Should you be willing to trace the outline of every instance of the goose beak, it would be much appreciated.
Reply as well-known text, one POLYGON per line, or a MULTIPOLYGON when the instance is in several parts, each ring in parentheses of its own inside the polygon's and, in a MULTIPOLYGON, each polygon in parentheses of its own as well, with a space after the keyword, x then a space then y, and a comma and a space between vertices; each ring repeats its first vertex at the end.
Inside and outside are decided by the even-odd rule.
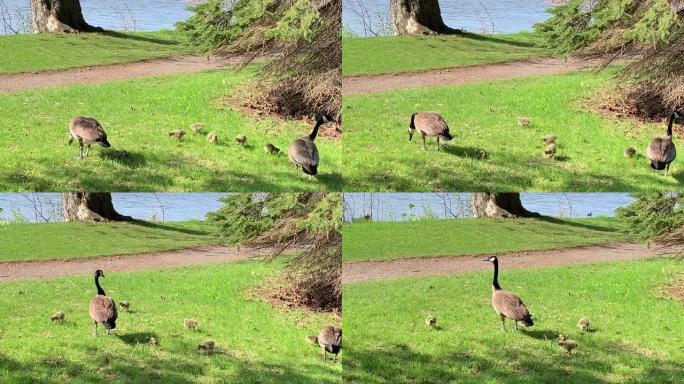
POLYGON ((410 130, 409 131, 409 141, 412 141, 412 137, 414 132, 410 130))

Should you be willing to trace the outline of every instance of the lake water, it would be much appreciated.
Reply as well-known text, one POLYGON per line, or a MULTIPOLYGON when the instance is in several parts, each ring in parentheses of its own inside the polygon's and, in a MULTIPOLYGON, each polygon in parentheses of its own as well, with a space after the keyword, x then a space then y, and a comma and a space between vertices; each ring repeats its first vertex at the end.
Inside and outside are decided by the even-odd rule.
MULTIPOLYGON (((154 31, 162 29, 171 29, 177 21, 187 19, 190 14, 187 10, 189 3, 184 0, 81 0, 81 5, 85 20, 90 24, 112 30, 145 31, 154 31)), ((26 16, 30 14, 29 0, 1 0, 0 5, 4 3, 13 19, 17 20, 17 11, 26 16)), ((4 30, 0 25, 0 35, 4 30)))
MULTIPOLYGON (((502 33, 511 33, 531 30, 533 25, 549 17, 545 10, 550 6, 546 0, 440 0, 440 6, 445 23, 451 27, 464 29, 471 32, 502 33)), ((389 0, 343 0, 343 25, 358 35, 364 36, 363 24, 360 17, 353 11, 359 8, 358 4, 362 3, 374 17, 377 25, 377 14, 384 20, 388 20, 389 0)))
MULTIPOLYGON (((221 207, 222 203, 217 200, 226 193, 112 193, 112 199, 115 208, 119 213, 143 220, 171 221, 198 220, 203 220, 208 212, 213 211, 221 207)), ((61 221, 61 195, 57 193, 40 193, 16 194, 0 193, 0 207, 3 211, 0 215, 0 219, 11 220, 17 215, 31 222, 43 221, 36 213, 36 206, 49 221, 61 221)))
MULTIPOLYGON (((458 217, 463 218, 472 217, 470 206, 470 194, 465 193, 345 193, 345 220, 349 221, 369 215, 376 221, 406 221, 431 215, 441 219, 458 217)), ((630 204, 634 199, 628 194, 624 193, 521 193, 521 199, 523 204, 527 209, 547 216, 580 218, 590 216, 602 216, 611 217, 615 215, 616 208, 623 207, 630 204)))

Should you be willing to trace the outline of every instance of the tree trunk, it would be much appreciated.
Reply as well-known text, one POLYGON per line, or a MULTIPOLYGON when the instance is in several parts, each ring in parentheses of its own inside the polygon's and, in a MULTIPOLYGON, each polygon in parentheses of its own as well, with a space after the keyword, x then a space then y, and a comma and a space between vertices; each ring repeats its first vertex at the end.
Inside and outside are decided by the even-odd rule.
POLYGON ((121 215, 114 209, 112 202, 112 198, 110 193, 71 192, 62 194, 62 203, 64 220, 68 222, 72 221, 85 222, 129 221, 135 220, 132 217, 121 215))
POLYGON ((529 217, 541 217, 538 213, 529 211, 523 207, 519 193, 472 193, 472 210, 474 218, 506 218, 529 217))
POLYGON ((458 29, 453 29, 447 26, 442 19, 441 12, 438 0, 390 0, 390 7, 391 22, 394 35, 423 35, 452 34, 463 33, 458 29))
POLYGON ((30 0, 32 19, 32 25, 34 33, 68 33, 89 32, 102 31, 102 28, 91 26, 84 20, 80 4, 80 0, 30 0))

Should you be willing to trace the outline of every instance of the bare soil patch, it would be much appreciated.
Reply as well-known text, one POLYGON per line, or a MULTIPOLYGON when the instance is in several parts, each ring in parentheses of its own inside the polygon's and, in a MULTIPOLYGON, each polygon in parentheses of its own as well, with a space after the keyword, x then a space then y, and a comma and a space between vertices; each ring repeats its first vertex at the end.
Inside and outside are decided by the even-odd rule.
MULTIPOLYGON (((667 247, 654 247, 644 244, 639 244, 627 242, 551 250, 509 253, 496 255, 505 269, 520 268, 530 268, 592 263, 621 260, 633 260, 659 256, 673 252, 673 248, 667 247)), ((474 256, 456 256, 416 258, 385 261, 370 261, 343 263, 343 283, 352 283, 362 281, 407 277, 438 275, 447 275, 467 272, 484 271, 491 269, 491 265, 483 260, 492 255, 485 254, 474 256)))
POLYGON ((495 64, 415 72, 366 76, 353 76, 343 78, 342 95, 363 94, 368 94, 401 89, 446 85, 454 85, 496 80, 502 80, 533 76, 558 74, 597 67, 597 62, 577 59, 538 58, 495 64))
POLYGON ((240 58, 221 59, 212 57, 187 55, 171 57, 128 63, 94 66, 54 71, 48 71, 32 73, 6 74, 0 74, 0 93, 7 93, 30 89, 81 84, 89 84, 174 74, 200 72, 239 64, 240 58))
POLYGON ((98 269, 115 272, 178 267, 193 265, 228 263, 264 256, 269 250, 257 251, 246 249, 240 249, 217 245, 213 245, 169 251, 126 255, 112 256, 90 259, 80 259, 61 261, 11 262, 7 263, 0 263, 0 281, 4 281, 28 279, 38 279, 74 275, 89 274, 98 269))

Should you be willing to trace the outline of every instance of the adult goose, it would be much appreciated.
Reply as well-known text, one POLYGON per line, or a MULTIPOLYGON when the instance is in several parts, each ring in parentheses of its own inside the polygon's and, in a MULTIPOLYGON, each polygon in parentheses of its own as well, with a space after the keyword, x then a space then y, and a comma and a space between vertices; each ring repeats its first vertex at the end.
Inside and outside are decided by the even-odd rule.
POLYGON ((673 124, 675 119, 680 117, 682 115, 677 111, 673 111, 669 118, 667 130, 665 135, 653 139, 647 149, 647 157, 651 163, 650 165, 653 170, 660 171, 665 170, 668 174, 670 165, 675 160, 676 154, 676 150, 675 145, 672 139, 673 134, 672 130, 673 124))
POLYGON ((439 150, 440 140, 450 141, 453 138, 449 131, 448 123, 438 114, 434 112, 419 112, 412 115, 409 127, 409 140, 410 142, 416 130, 420 131, 423 141, 423 149, 426 149, 426 136, 435 137, 437 138, 437 150, 439 150))
POLYGON ((82 158, 87 157, 91 144, 95 143, 105 148, 111 147, 109 141, 108 143, 107 135, 101 125, 96 119, 89 117, 75 117, 70 120, 69 129, 70 133, 68 142, 70 146, 75 139, 79 143, 80 149, 80 154, 76 158, 82 158), (84 154, 84 144, 86 146, 86 150, 84 154))
POLYGON ((505 317, 514 321, 516 330, 518 329, 518 322, 522 322, 526 326, 531 326, 534 324, 527 308, 520 298, 511 292, 502 290, 498 282, 498 260, 495 255, 483 261, 488 261, 494 264, 494 275, 492 285, 492 304, 495 310, 500 317, 501 321, 501 330, 505 332, 505 317))
POLYGON ((301 168, 305 174, 313 176, 317 175, 317 169, 320 163, 320 159, 318 151, 314 141, 318 133, 320 126, 333 120, 332 117, 327 115, 320 115, 316 114, 316 123, 311 133, 307 136, 302 137, 295 140, 290 144, 288 151, 289 157, 296 167, 301 168))
POLYGON ((97 296, 90 301, 89 308, 89 313, 94 325, 93 335, 97 337, 97 327, 98 323, 102 324, 106 330, 107 334, 112 330, 116 328, 117 311, 116 306, 113 300, 105 295, 106 294, 99 283, 99 278, 104 276, 102 269, 95 272, 95 283, 97 290, 97 296))
POLYGON ((342 345, 342 332, 341 328, 330 325, 323 328, 320 332, 317 339, 318 344, 322 348, 324 360, 327 360, 327 353, 331 353, 335 355, 333 361, 336 361, 338 353, 340 352, 342 345))

